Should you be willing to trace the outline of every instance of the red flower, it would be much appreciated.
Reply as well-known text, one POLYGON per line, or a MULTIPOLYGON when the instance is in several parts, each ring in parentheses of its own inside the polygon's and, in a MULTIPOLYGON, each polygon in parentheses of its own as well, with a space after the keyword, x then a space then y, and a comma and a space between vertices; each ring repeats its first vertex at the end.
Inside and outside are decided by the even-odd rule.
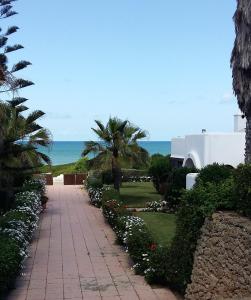
POLYGON ((151 244, 149 248, 150 248, 151 251, 155 251, 157 247, 157 244, 153 243, 154 244, 151 244))

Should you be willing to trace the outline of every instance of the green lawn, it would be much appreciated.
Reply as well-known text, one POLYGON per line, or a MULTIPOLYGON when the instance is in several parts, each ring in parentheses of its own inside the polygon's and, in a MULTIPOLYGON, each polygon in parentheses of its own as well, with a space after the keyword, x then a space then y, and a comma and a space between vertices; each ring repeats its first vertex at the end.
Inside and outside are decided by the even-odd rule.
POLYGON ((49 167, 50 166, 44 166, 40 168, 40 171, 43 173, 52 173, 53 175, 53 177, 59 176, 61 174, 67 174, 74 173, 75 165, 77 163, 68 163, 70 164, 57 165, 49 167))
POLYGON ((146 207, 146 202, 151 201, 160 200, 161 196, 157 193, 154 187, 152 182, 143 182, 139 183, 123 183, 121 189, 120 188, 121 199, 124 203, 126 205, 129 207, 139 208, 142 207, 146 207))
POLYGON ((139 217, 143 219, 152 233, 154 237, 158 243, 163 245, 164 246, 169 246, 175 234, 176 222, 176 216, 173 214, 153 212, 135 212, 134 214, 139 217))

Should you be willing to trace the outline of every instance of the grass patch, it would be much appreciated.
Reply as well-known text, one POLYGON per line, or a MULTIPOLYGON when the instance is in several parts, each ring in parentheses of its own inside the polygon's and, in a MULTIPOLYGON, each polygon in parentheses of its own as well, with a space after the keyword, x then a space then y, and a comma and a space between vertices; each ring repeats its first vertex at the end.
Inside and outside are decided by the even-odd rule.
POLYGON ((176 228, 176 216, 173 214, 164 213, 152 212, 135 212, 134 214, 139 217, 142 218, 158 243, 164 246, 169 246, 171 242, 174 237, 176 228))
POLYGON ((121 199, 123 203, 129 207, 139 208, 142 207, 146 207, 146 202, 158 200, 162 197, 156 192, 152 182, 138 182, 136 183, 123 183, 121 189, 120 188, 121 199))
POLYGON ((68 174, 75 173, 75 167, 76 163, 70 163, 68 164, 59 165, 51 166, 44 166, 40 168, 40 171, 43 173, 52 173, 53 177, 59 176, 61 174, 68 174))

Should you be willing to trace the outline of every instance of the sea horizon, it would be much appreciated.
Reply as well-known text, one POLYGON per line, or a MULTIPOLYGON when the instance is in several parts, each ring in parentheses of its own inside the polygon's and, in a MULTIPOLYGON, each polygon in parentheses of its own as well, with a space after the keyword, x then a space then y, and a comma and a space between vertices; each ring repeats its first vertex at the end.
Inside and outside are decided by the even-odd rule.
MULTIPOLYGON (((84 143, 87 141, 53 141, 51 145, 47 151, 41 148, 39 150, 46 154, 50 156, 53 165, 67 164, 75 162, 81 158, 81 154, 84 148, 84 143)), ((158 153, 164 155, 170 154, 171 150, 171 141, 151 141, 140 141, 139 144, 148 151, 150 155, 158 153)))

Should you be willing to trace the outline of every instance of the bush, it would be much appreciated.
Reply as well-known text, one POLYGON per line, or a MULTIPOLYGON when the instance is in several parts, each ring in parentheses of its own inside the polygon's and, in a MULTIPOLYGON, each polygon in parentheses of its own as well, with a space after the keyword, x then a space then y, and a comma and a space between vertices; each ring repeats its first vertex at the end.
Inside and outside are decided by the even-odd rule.
POLYGON ((120 199, 120 195, 119 194, 116 190, 112 189, 109 190, 104 192, 103 194, 102 207, 103 213, 109 224, 114 228, 117 224, 118 218, 122 216, 127 214, 127 211, 125 207, 120 199))
POLYGON ((27 248, 33 233, 37 226, 38 219, 38 215, 41 211, 41 195, 43 190, 36 180, 31 182, 26 182, 24 186, 25 187, 33 191, 28 191, 16 194, 15 199, 16 208, 9 211, 0 218, 0 298, 7 289, 11 287, 22 266, 23 261, 27 255, 27 248), (36 193, 34 188, 39 189, 36 193))
POLYGON ((148 177, 148 172, 147 170, 129 169, 122 169, 122 181, 125 182, 147 182, 151 181, 151 177, 149 175, 148 177))
POLYGON ((193 258, 202 225, 203 225, 206 217, 211 217, 214 212, 219 209, 230 210, 235 209, 234 185, 232 177, 226 180, 218 184, 212 183, 208 183, 203 185, 199 185, 195 188, 189 191, 185 191, 181 199, 181 207, 178 212, 177 217, 177 225, 176 234, 170 248, 169 257, 167 264, 167 273, 166 279, 171 285, 183 293, 190 280, 193 264, 193 258))
POLYGON ((87 189, 92 188, 96 189, 98 188, 102 188, 103 186, 103 184, 101 178, 93 176, 88 176, 86 180, 85 181, 85 185, 87 189))
POLYGON ((114 180, 112 171, 108 169, 108 170, 103 171, 102 174, 102 180, 103 184, 105 184, 110 185, 114 183, 114 180))
POLYGON ((247 165, 240 165, 234 172, 234 183, 235 187, 236 205, 238 211, 244 215, 251 218, 251 164, 247 165))
POLYGON ((170 160, 170 156, 165 156, 158 154, 152 156, 149 171, 149 175, 153 178, 153 182, 154 186, 159 193, 164 194, 165 190, 164 186, 172 169, 170 160))
POLYGON ((233 175, 234 170, 231 166, 225 165, 220 165, 216 163, 209 165, 201 169, 197 178, 196 177, 196 182, 195 186, 199 185, 200 184, 206 184, 210 182, 213 183, 219 183, 229 178, 233 175))
POLYGON ((164 198, 167 203, 167 207, 169 211, 176 211, 178 208, 180 204, 180 199, 182 192, 182 190, 186 188, 186 175, 189 173, 193 173, 197 171, 197 170, 193 168, 181 167, 182 168, 177 168, 172 170, 169 174, 169 176, 167 180, 166 191, 164 198))
POLYGON ((2 299, 1 297, 5 291, 13 286, 13 283, 18 272, 21 266, 23 258, 21 254, 20 255, 20 250, 18 244, 13 239, 1 234, 0 235, 0 298, 2 299))
POLYGON ((28 180, 24 182, 22 189, 24 191, 31 191, 29 192, 36 191, 38 194, 39 192, 41 196, 45 194, 45 180, 41 178, 35 178, 28 180))

